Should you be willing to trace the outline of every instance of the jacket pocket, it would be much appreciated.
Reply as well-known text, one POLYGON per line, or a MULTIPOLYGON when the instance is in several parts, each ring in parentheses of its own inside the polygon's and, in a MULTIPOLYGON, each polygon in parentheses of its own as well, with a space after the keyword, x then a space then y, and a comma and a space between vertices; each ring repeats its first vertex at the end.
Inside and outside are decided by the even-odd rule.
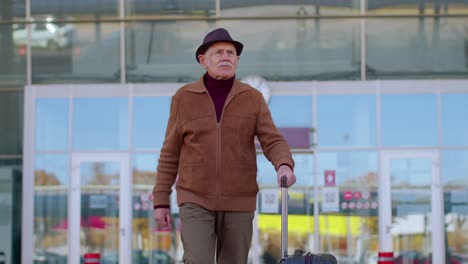
POLYGON ((257 194, 259 189, 257 182, 257 168, 256 163, 252 163, 251 161, 233 161, 233 164, 229 168, 225 178, 225 194, 236 196, 243 195, 253 196, 257 194))
POLYGON ((214 182, 214 171, 202 161, 199 162, 192 162, 183 164, 179 169, 179 186, 183 188, 194 192, 203 193, 215 193, 214 182))

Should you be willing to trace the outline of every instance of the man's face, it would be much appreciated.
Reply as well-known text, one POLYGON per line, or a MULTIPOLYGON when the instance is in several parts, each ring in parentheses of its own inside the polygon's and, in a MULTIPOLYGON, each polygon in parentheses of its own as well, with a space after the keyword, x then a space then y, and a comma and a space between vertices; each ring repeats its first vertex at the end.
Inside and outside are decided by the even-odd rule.
POLYGON ((210 76, 218 80, 226 80, 231 78, 235 75, 237 63, 239 59, 236 49, 234 45, 228 42, 217 42, 210 47, 204 54, 199 55, 199 60, 202 67, 206 69, 210 76))

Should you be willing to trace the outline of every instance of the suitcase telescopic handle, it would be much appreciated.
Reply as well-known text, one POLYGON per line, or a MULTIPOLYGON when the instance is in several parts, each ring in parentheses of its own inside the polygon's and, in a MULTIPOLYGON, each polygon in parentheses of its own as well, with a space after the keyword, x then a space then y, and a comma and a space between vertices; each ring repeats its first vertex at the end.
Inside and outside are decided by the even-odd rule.
POLYGON ((282 257, 283 259, 287 258, 288 254, 287 255, 288 243, 288 205, 287 200, 288 202, 288 195, 287 178, 284 174, 281 178, 281 198, 282 202, 281 207, 281 222, 282 226, 281 231, 281 245, 282 257))

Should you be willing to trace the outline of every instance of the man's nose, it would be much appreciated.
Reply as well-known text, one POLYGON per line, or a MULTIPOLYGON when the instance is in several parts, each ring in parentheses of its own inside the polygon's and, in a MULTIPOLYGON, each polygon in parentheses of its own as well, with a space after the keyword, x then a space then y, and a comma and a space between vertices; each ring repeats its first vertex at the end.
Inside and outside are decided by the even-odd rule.
POLYGON ((227 60, 230 59, 229 53, 227 52, 223 52, 221 57, 223 60, 227 60))

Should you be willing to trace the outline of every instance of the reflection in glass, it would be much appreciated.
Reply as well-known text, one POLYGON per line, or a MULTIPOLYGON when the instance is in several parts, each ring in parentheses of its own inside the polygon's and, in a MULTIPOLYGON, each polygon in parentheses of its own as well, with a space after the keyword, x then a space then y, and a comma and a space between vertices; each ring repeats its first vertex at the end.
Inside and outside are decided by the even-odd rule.
POLYGON ((21 155, 23 151, 22 149, 23 145, 23 105, 24 107, 23 98, 23 91, 6 91, 4 92, 0 91, 0 155, 21 155))
POLYGON ((468 5, 462 1, 452 0, 436 1, 438 0, 418 1, 388 1, 370 0, 366 2, 367 6, 367 13, 374 15, 425 15, 442 14, 440 15, 449 14, 467 14, 468 10, 468 5))
POLYGON ((313 123, 312 120, 312 96, 306 96, 303 95, 299 96, 272 96, 268 106, 272 115, 273 120, 277 127, 302 127, 311 128, 313 123))
POLYGON ((159 263, 158 260, 162 263, 172 263, 169 261, 182 261, 182 244, 180 240, 180 222, 178 216, 178 210, 176 202, 176 193, 174 187, 171 196, 172 230, 162 229, 157 227, 153 218, 153 208, 152 210, 153 201, 152 190, 156 180, 156 174, 157 160, 160 154, 135 154, 133 161, 133 192, 132 196, 133 214, 133 245, 132 258, 135 263, 143 263, 147 261, 150 263, 159 263))
POLYGON ((253 20, 231 21, 220 21, 220 25, 230 29, 233 35, 243 43, 245 47, 238 65, 237 74, 241 77, 248 75, 255 74, 262 76, 267 80, 274 81, 287 81, 292 80, 297 81, 343 79, 360 79, 360 67, 359 63, 360 53, 360 27, 359 20, 348 19, 346 23, 336 20, 320 20, 253 20))
MULTIPOLYGON (((295 162, 295 166, 294 170, 296 177, 296 184, 291 188, 299 187, 303 187, 312 186, 313 182, 313 154, 304 154, 294 153, 293 158, 295 162)), ((263 154, 257 154, 257 165, 258 169, 257 176, 260 187, 263 185, 271 187, 277 187, 277 174, 273 166, 266 158, 263 154)))
POLYGON ((119 13, 119 0, 94 1, 70 0, 65 1, 31 1, 31 13, 33 17, 38 17, 46 15, 55 19, 80 18, 88 18, 114 17, 118 17, 119 13))
MULTIPOLYGON (((222 20, 217 22, 217 27, 223 27, 229 30, 233 38, 243 43, 245 47, 238 65, 236 76, 241 80, 244 76, 254 74, 259 75, 270 81, 303 80, 360 79, 360 66, 359 62, 360 54, 360 27, 359 20, 347 20, 347 24, 341 21, 329 20, 324 21, 314 20, 222 20)), ((126 60, 129 66, 127 73, 127 82, 186 82, 199 79, 204 71, 195 60, 195 51, 202 42, 203 36, 214 28, 205 21, 174 21, 172 22, 136 23, 127 24, 126 33, 126 60)))
POLYGON ((81 162, 80 167, 81 193, 81 204, 80 255, 82 256, 86 253, 100 253, 102 262, 118 263, 119 253, 119 211, 120 169, 120 162, 81 162))
POLYGON ((69 98, 61 98, 59 99, 37 99, 36 104, 36 120, 35 127, 36 125, 35 136, 36 150, 38 151, 63 150, 64 151, 68 149, 68 130, 69 98))
POLYGON ((120 81, 120 32, 119 23, 97 23, 93 24, 85 23, 79 23, 73 24, 51 22, 32 24, 31 41, 32 71, 33 83, 89 83, 104 82, 108 83, 120 81))
POLYGON ((136 149, 148 149, 161 148, 164 140, 167 122, 169 115, 171 97, 167 96, 163 97, 134 97, 133 102, 134 107, 133 112, 133 143, 136 149))
POLYGON ((466 122, 466 118, 468 115, 468 94, 442 94, 442 103, 441 107, 442 121, 442 139, 443 145, 448 146, 468 146, 468 122, 466 122))
POLYGON ((378 248, 378 192, 377 153, 373 152, 317 152, 317 175, 320 185, 319 202, 320 218, 321 248, 323 252, 330 252, 336 255, 340 262, 370 263, 368 259, 377 254, 378 248), (335 186, 325 187, 325 175, 331 170, 335 176, 335 186), (327 194, 338 191, 338 200, 327 194))
POLYGON ((34 259, 45 259, 47 263, 58 263, 63 264, 67 263, 68 247, 68 227, 67 223, 68 211, 68 197, 69 169, 69 161, 67 155, 59 154, 49 154, 45 155, 36 155, 35 160, 34 185, 34 259))
POLYGON ((468 216, 468 151, 464 150, 447 150, 442 152, 442 178, 444 194, 444 201, 446 226, 445 235, 447 241, 446 248, 447 253, 453 258, 459 258, 465 256, 465 261, 468 254, 468 226, 467 220, 468 216))
POLYGON ((398 95, 390 94, 385 94, 381 96, 381 123, 382 145, 387 147, 394 146, 435 146, 437 143, 437 119, 436 98, 436 94, 402 94, 398 95))
POLYGON ((421 260, 429 256, 431 249, 431 191, 432 173, 431 175, 432 159, 392 159, 390 165, 390 172, 392 191, 391 195, 392 207, 392 230, 395 259, 403 261, 408 261, 421 260))
POLYGON ((4 252, 4 256, 5 263, 20 263, 21 247, 21 241, 18 237, 19 232, 21 232, 21 203, 20 203, 22 195, 22 159, 0 159, 0 222, 0 233, 2 237, 0 244, 0 252, 4 252))
POLYGON ((210 16, 215 14, 216 2, 209 0, 185 1, 167 0, 139 1, 137 0, 125 0, 126 16, 153 16, 170 15, 193 16, 210 16))
POLYGON ((148 190, 153 188, 156 180, 156 170, 159 156, 159 152, 158 154, 136 154, 133 161, 133 184, 136 186, 145 185, 148 190))
MULTIPOLYGON (((23 86, 26 82, 26 45, 20 45, 16 31, 13 25, 9 24, 2 25, 0 27, 0 38, 1 42, 0 49, 0 58, 2 59, 2 63, 0 63, 0 87, 14 87, 23 86)), ((0 4, 0 10, 2 10, 1 6, 3 1, 0 4)))
POLYGON ((466 67, 468 59, 466 33, 467 21, 459 18, 445 18, 432 17, 417 19, 395 19, 390 23, 384 19, 367 19, 366 47, 367 79, 423 79, 446 78, 454 79, 458 77, 466 78, 468 71, 466 67))
POLYGON ((123 150, 128 148, 128 98, 76 98, 73 103, 73 146, 74 150, 123 150))
POLYGON ((0 12, 0 21, 3 20, 11 20, 14 18, 24 18, 26 13, 25 9, 26 5, 25 4, 26 0, 11 0, 9 1, 1 1, 0 4, 0 10, 2 10, 2 12, 0 12))
POLYGON ((202 67, 195 61, 195 53, 196 49, 202 42, 202 37, 210 30, 206 21, 174 21, 170 22, 134 23, 128 23, 125 30, 126 42, 126 59, 128 66, 126 78, 128 82, 187 82, 199 79, 204 72, 202 67))
POLYGON ((330 15, 346 15, 359 14, 360 8, 360 1, 313 1, 309 0, 301 1, 285 1, 281 2, 269 0, 270 1, 244 1, 220 0, 221 8, 221 15, 225 16, 301 16, 314 15, 318 16, 323 15, 323 16, 330 15))
MULTIPOLYGON (((263 154, 257 154, 257 164, 258 170, 257 177, 260 189, 258 211, 258 221, 260 244, 262 255, 260 256, 267 264, 269 260, 277 263, 281 258, 281 244, 280 215, 281 197, 277 182, 277 174, 272 164, 267 160, 263 154), (276 199, 276 208, 274 207, 275 203, 276 199)), ((294 171, 297 179, 296 184, 290 188, 288 193, 290 198, 288 203, 289 221, 291 223, 289 227, 289 233, 294 239, 289 239, 289 244, 292 248, 301 249, 305 251, 310 251, 309 245, 313 242, 314 225, 313 210, 313 154, 300 154, 296 153, 292 155, 295 162, 294 171)))
POLYGON ((321 146, 362 146, 367 147, 376 145, 376 97, 373 95, 319 95, 317 98, 317 108, 318 144, 321 146))

